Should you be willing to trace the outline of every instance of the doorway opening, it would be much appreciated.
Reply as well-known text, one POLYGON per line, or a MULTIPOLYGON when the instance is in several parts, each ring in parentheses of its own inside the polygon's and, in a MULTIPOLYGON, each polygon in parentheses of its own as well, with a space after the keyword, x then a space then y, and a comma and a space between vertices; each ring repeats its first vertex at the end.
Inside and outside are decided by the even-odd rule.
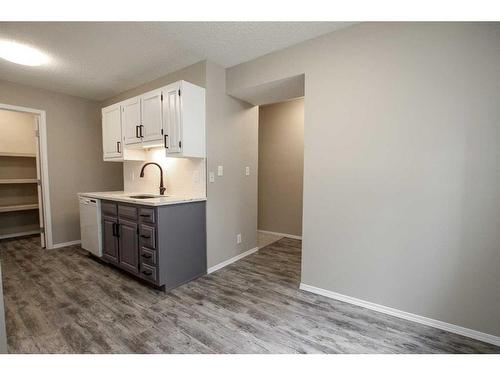
POLYGON ((303 169, 304 145, 304 97, 280 102, 259 106, 258 153, 258 232, 259 249, 283 238, 302 239, 303 169))
POLYGON ((50 227, 50 214, 48 204, 48 185, 45 118, 45 112, 28 108, 0 104, 0 131, 2 135, 0 139, 0 240, 28 236, 40 235, 40 244, 43 248, 52 246, 50 227))

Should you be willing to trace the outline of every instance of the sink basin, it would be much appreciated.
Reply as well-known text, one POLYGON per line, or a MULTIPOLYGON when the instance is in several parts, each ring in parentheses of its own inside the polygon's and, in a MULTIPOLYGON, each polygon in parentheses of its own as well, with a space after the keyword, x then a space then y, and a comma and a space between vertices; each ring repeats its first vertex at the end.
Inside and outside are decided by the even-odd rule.
POLYGON ((155 195, 144 194, 140 195, 133 195, 129 196, 129 198, 138 199, 145 199, 154 198, 163 197, 165 196, 155 195))

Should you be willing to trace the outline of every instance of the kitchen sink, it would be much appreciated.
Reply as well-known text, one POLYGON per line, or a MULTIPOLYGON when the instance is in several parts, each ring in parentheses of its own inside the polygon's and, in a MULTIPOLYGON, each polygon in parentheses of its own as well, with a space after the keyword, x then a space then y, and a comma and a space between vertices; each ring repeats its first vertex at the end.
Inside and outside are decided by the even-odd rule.
POLYGON ((152 195, 144 194, 142 195, 133 195, 129 196, 129 198, 138 199, 144 199, 155 198, 164 197, 166 196, 156 195, 152 195))

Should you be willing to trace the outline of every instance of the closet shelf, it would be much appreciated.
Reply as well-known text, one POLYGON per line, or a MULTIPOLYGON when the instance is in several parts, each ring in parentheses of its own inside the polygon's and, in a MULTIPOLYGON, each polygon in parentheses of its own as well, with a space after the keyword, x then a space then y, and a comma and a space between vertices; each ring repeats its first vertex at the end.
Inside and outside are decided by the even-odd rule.
POLYGON ((0 152, 0 156, 11 157, 24 157, 35 158, 36 156, 36 154, 26 153, 14 153, 4 152, 0 152))
POLYGON ((0 179, 0 184, 33 184, 37 183, 37 179, 0 179))
POLYGON ((21 211, 38 209, 39 205, 37 204, 24 204, 22 205, 16 205, 4 206, 0 206, 0 213, 3 212, 8 212, 21 211))

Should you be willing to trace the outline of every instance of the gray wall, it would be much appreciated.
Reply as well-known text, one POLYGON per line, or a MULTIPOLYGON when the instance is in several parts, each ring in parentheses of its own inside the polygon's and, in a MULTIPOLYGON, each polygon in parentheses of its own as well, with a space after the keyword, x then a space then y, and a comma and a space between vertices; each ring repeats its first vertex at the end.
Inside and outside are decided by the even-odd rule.
POLYGON ((185 80, 206 88, 207 164, 208 171, 216 171, 218 165, 224 165, 224 177, 216 177, 216 183, 207 183, 207 259, 208 267, 214 266, 256 246, 257 206, 257 157, 258 109, 227 95, 225 85, 226 81, 225 69, 212 63, 203 61, 176 71, 102 102, 100 106, 106 106, 163 86, 178 80, 185 80), (244 169, 247 165, 251 167, 251 176, 245 176, 244 169), (242 233, 242 244, 236 244, 237 233, 242 233))
POLYGON ((0 80, 0 103, 29 107, 46 111, 48 159, 53 237, 54 244, 80 239, 79 212, 77 193, 87 191, 118 190, 122 189, 123 183, 122 166, 118 163, 103 163, 102 158, 102 144, 100 107, 98 102, 88 100, 0 80))
POLYGON ((310 285, 499 336, 500 332, 500 167, 500 23, 366 23, 353 26, 232 68, 228 70, 228 92, 235 91, 285 77, 305 73, 305 129, 302 282, 310 285))
POLYGON ((301 236, 302 232, 303 171, 303 162, 304 146, 303 142, 304 130, 304 99, 298 99, 285 102, 259 106, 258 161, 258 229, 268 231, 301 236))
POLYGON ((208 267, 212 267, 241 253, 257 246, 257 197, 258 155, 258 108, 226 95, 226 75, 225 69, 208 61, 207 66, 207 95, 206 99, 207 117, 207 165, 208 171, 213 171, 216 175, 214 183, 208 183, 207 190, 207 223, 208 267), (224 165, 224 176, 217 177, 217 165, 224 165), (242 236, 242 244, 236 244, 236 237, 239 232, 242 236), (245 166, 250 166, 251 176, 245 176, 245 166))

